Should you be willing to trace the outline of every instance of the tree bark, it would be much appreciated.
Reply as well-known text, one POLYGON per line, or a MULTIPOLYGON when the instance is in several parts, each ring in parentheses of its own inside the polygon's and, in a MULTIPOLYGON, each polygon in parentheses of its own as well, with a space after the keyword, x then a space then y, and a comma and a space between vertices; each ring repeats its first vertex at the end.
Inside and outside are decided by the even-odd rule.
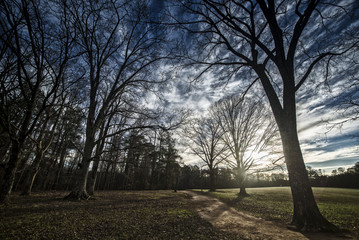
POLYGON ((265 70, 263 66, 256 66, 255 70, 260 78, 263 87, 265 91, 278 126, 281 137, 285 162, 287 167, 293 200, 294 211, 291 224, 297 229, 301 231, 336 231, 337 229, 334 225, 330 223, 321 215, 314 197, 305 166, 298 137, 296 111, 296 94, 293 68, 282 66, 280 67, 284 85, 283 88, 283 108, 269 79, 265 74, 265 70))
POLYGON ((249 195, 246 190, 246 177, 247 176, 244 175, 240 176, 240 181, 239 179, 240 187, 240 193, 239 191, 238 196, 242 197, 247 196, 249 195))
POLYGON ((76 182, 71 192, 68 196, 65 197, 66 200, 88 200, 90 197, 86 190, 87 181, 88 171, 90 163, 90 161, 83 159, 78 176, 76 176, 76 182))
POLYGON ((319 210, 312 191, 303 158, 297 134, 296 123, 287 119, 282 119, 279 125, 279 128, 282 139, 283 150, 288 171, 293 200, 294 210, 291 225, 295 226, 298 230, 305 231, 328 231, 337 230, 337 228, 323 217, 319 210))
POLYGON ((110 123, 112 119, 113 115, 112 113, 108 120, 107 118, 107 123, 103 121, 102 127, 101 125, 99 136, 99 137, 103 139, 98 143, 97 142, 95 155, 92 168, 88 181, 88 186, 87 190, 90 195, 94 195, 98 169, 100 161, 100 158, 104 148, 106 140, 105 136, 107 133, 110 126, 110 123))
POLYGON ((88 179, 88 186, 87 190, 89 195, 94 195, 96 182, 97 178, 98 167, 99 165, 100 159, 97 157, 93 163, 92 170, 91 169, 90 175, 88 179))
POLYGON ((215 172, 213 168, 212 168, 208 171, 210 171, 210 187, 209 191, 213 192, 216 191, 215 180, 215 172))
POLYGON ((78 200, 86 200, 90 197, 86 190, 88 174, 89 170, 90 163, 92 159, 92 152, 95 144, 94 143, 93 130, 92 132, 91 130, 87 132, 87 137, 85 143, 83 155, 82 160, 80 165, 80 169, 79 173, 76 174, 76 180, 73 188, 70 194, 64 198, 71 200, 71 199, 78 200))

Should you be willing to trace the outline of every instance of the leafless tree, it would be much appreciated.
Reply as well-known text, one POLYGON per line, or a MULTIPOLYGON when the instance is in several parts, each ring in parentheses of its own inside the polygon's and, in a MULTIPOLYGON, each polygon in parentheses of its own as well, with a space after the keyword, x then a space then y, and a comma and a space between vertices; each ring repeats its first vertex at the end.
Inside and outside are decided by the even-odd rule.
MULTIPOLYGON (((119 101, 124 101, 130 106, 136 107, 145 91, 152 88, 160 82, 149 73, 154 72, 155 64, 164 58, 160 46, 164 39, 162 34, 157 30, 157 25, 150 24, 147 20, 149 15, 147 3, 142 1, 119 1, 105 0, 97 1, 73 0, 67 9, 71 14, 71 21, 78 34, 78 46, 83 53, 82 57, 88 83, 86 103, 87 107, 85 143, 82 153, 81 169, 74 187, 68 198, 87 199, 89 195, 86 191, 87 180, 90 163, 94 158, 93 152, 97 142, 99 130, 110 113, 111 107, 119 101)), ((125 128, 119 131, 126 131, 125 128)), ((128 130, 135 126, 130 126, 128 130)), ((117 134, 113 131, 112 135, 117 134)))
POLYGON ((12 1, 0 1, 0 40, 1 44, 0 90, 1 101, 0 114, 2 128, 9 135, 11 144, 9 152, 9 158, 6 164, 5 173, 0 192, 0 202, 7 202, 13 185, 15 174, 25 142, 28 138, 35 139, 31 137, 31 133, 38 124, 45 110, 49 108, 59 95, 68 63, 71 57, 70 50, 73 44, 73 38, 70 29, 65 25, 61 25, 61 21, 65 22, 66 14, 58 7, 59 14, 52 14, 47 4, 43 1, 12 1))
POLYGON ((216 187, 215 186, 216 171, 221 163, 226 160, 227 154, 227 145, 222 143, 222 139, 224 132, 221 127, 219 122, 215 118, 208 116, 210 117, 203 117, 200 119, 195 119, 190 123, 185 132, 185 134, 188 140, 188 146, 192 153, 199 157, 208 169, 210 178, 210 191, 215 191, 216 187))
POLYGON ((299 93, 303 94, 313 92, 311 87, 307 84, 307 89, 302 89, 309 80, 316 81, 324 80, 319 75, 326 76, 326 66, 336 56, 351 50, 357 43, 343 37, 346 30, 350 29, 357 34, 357 18, 352 18, 350 12, 357 11, 355 1, 344 2, 338 1, 313 0, 309 1, 259 0, 255 1, 237 0, 205 0, 201 1, 178 1, 178 8, 182 9, 180 17, 173 11, 174 23, 186 29, 189 33, 201 34, 192 39, 192 43, 197 41, 201 50, 197 55, 192 57, 193 62, 204 66, 202 72, 217 67, 217 75, 222 69, 226 76, 244 80, 253 79, 260 82, 266 94, 280 132, 286 164, 289 176, 294 206, 292 225, 301 230, 332 230, 336 228, 326 220, 319 211, 310 186, 297 134, 296 97, 299 93), (314 71, 319 74, 314 76, 314 71))
POLYGON ((258 164, 261 159, 257 159, 264 150, 269 150, 269 144, 275 138, 278 131, 276 127, 274 119, 267 113, 264 106, 261 102, 241 96, 231 96, 223 99, 216 103, 211 110, 221 128, 223 135, 221 138, 230 151, 232 157, 227 159, 227 163, 233 170, 240 185, 240 189, 239 196, 243 196, 247 195, 245 185, 247 172, 258 164))

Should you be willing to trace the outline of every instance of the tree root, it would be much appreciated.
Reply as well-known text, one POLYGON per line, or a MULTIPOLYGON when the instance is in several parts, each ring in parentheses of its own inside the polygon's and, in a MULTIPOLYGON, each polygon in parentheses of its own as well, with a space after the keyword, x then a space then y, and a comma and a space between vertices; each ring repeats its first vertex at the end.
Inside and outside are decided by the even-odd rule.
POLYGON ((237 197, 242 199, 242 198, 250 196, 251 195, 246 192, 242 192, 242 191, 238 193, 237 196, 237 197))
POLYGON ((303 232, 341 232, 341 230, 333 224, 328 221, 322 217, 322 218, 316 221, 312 219, 311 221, 297 221, 293 220, 290 225, 287 226, 287 228, 293 230, 303 232))
POLYGON ((64 200, 88 200, 92 197, 85 191, 72 191, 70 194, 65 197, 64 196, 64 200))

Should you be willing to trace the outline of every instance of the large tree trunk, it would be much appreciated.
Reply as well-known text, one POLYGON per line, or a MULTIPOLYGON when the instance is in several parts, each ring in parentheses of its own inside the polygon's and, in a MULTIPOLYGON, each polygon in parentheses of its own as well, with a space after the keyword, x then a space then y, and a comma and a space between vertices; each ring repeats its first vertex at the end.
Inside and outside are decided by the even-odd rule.
POLYGON ((86 190, 87 181, 88 171, 90 163, 91 162, 87 159, 83 158, 78 175, 76 177, 76 181, 73 188, 71 192, 68 196, 65 197, 65 199, 74 200, 86 200, 90 197, 86 190))
POLYGON ((210 171, 210 187, 209 191, 216 191, 215 180, 215 172, 213 168, 212 168, 208 171, 210 171))
POLYGON ((238 194, 239 197, 244 197, 249 195, 246 190, 246 175, 245 173, 241 173, 240 177, 239 175, 240 192, 238 194))
POLYGON ((96 146, 96 150, 94 159, 91 173, 88 180, 88 186, 87 190, 90 195, 94 195, 98 169, 99 168, 100 158, 104 148, 106 140, 105 135, 107 135, 107 133, 109 129, 111 120, 113 116, 113 113, 107 120, 107 125, 104 121, 100 129, 99 138, 103 138, 102 139, 96 146))
MULTIPOLYGON (((86 200, 90 197, 86 190, 89 167, 92 160, 94 147, 95 147, 95 137, 97 129, 95 122, 96 98, 96 88, 94 88, 91 82, 90 101, 89 112, 87 117, 86 126, 86 137, 84 147, 81 164, 79 164, 80 168, 79 173, 76 173, 75 179, 75 183, 71 192, 65 199, 86 200)), ((93 79, 93 77, 90 78, 93 79)))
POLYGON ((303 231, 334 231, 338 229, 335 226, 327 221, 321 214, 316 203, 310 184, 300 146, 299 142, 297 129, 296 102, 296 94, 293 68, 285 66, 279 67, 283 80, 284 78, 283 95, 283 107, 269 79, 265 73, 264 67, 258 65, 255 69, 260 79, 269 101, 280 132, 285 160, 290 182, 294 208, 293 216, 291 224, 297 229, 303 231))
POLYGON ((9 197, 11 193, 15 178, 16 171, 19 163, 20 161, 20 156, 22 148, 24 141, 12 140, 11 145, 9 160, 6 166, 1 188, 0 195, 0 203, 5 203, 6 205, 9 201, 9 197))
POLYGON ((296 122, 292 120, 294 118, 282 118, 279 124, 279 128, 282 140, 283 150, 288 171, 293 200, 294 210, 291 224, 301 231, 325 231, 336 230, 336 227, 325 219, 320 212, 316 203, 309 180, 305 166, 297 134, 296 122))
POLYGON ((92 169, 90 173, 90 175, 88 181, 88 186, 87 190, 89 195, 94 195, 96 182, 97 178, 97 174, 100 160, 99 157, 96 157, 95 161, 93 163, 92 169))
POLYGON ((80 165, 80 171, 76 174, 75 178, 76 180, 73 188, 70 194, 64 198, 67 199, 82 200, 86 200, 90 197, 86 190, 88 174, 89 170, 90 163, 92 159, 92 152, 95 144, 94 143, 94 139, 92 134, 90 134, 90 137, 88 134, 85 143, 83 157, 80 165))

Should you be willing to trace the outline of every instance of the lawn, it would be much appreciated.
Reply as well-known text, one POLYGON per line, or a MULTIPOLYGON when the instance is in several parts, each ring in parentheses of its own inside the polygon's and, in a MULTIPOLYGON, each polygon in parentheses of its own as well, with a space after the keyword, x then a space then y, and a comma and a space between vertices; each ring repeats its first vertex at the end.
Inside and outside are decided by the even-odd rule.
MULTIPOLYGON (((293 210, 292 199, 289 187, 272 187, 268 188, 248 188, 247 192, 251 195, 241 199, 237 198, 238 189, 223 189, 208 194, 216 197, 233 206, 240 211, 268 220, 284 224, 286 224, 290 222, 293 210)), ((356 236, 359 236, 359 189, 325 188, 313 188, 314 194, 321 212, 328 220, 340 228, 354 232, 356 236)))
POLYGON ((201 219, 192 209, 189 199, 182 193, 174 193, 170 191, 114 191, 112 192, 99 192, 95 200, 81 201, 65 201, 61 199, 68 194, 64 192, 37 193, 32 196, 20 196, 14 193, 11 199, 12 203, 8 206, 0 205, 0 239, 4 240, 9 239, 236 239, 227 234, 216 230, 207 222, 201 219))

